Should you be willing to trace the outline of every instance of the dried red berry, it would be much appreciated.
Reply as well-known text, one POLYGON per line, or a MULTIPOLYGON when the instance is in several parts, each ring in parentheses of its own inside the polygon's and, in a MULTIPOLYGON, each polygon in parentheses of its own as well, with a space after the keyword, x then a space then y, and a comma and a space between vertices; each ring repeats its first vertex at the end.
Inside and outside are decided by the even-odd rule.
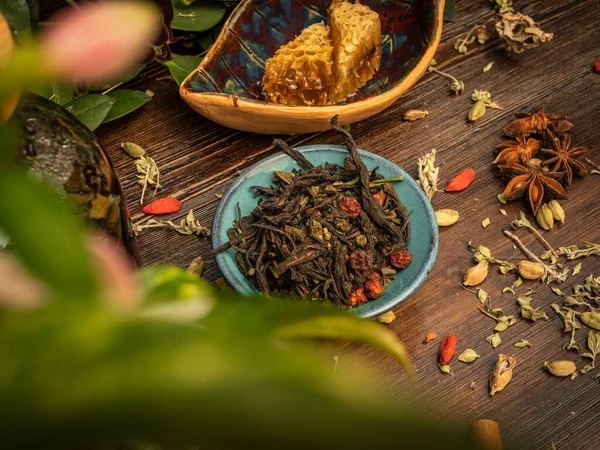
POLYGON ((371 254, 364 250, 355 250, 350 256, 350 265, 352 269, 357 270, 366 270, 372 267, 373 263, 373 258, 371 254))
POLYGON ((449 181, 445 189, 446 192, 456 192, 461 191, 467 188, 473 182, 475 177, 475 171, 471 168, 466 168, 457 175, 450 180, 449 181))
POLYGON ((340 206, 342 210, 343 210, 352 218, 358 217, 361 211, 361 207, 357 199, 353 197, 344 197, 341 202, 340 206))
POLYGON ((374 200, 375 198, 379 203, 382 207, 387 197, 387 194, 382 190, 373 195, 374 200))
POLYGON ((457 335, 451 335, 446 337, 442 340, 439 351, 438 357, 440 365, 446 365, 450 362, 453 357, 455 353, 456 349, 457 335))
POLYGON ((595 63, 594 65, 594 69, 596 73, 600 73, 600 57, 595 63))
POLYGON ((380 281, 381 277, 379 273, 375 272, 372 272, 368 277, 369 280, 380 281))
POLYGON ((360 287, 350 294, 349 299, 351 306, 354 306, 367 302, 367 297, 365 296, 364 289, 363 287, 360 287))
POLYGON ((166 214, 178 212, 181 208, 181 202, 174 198, 168 197, 160 198, 154 201, 147 205, 143 208, 143 212, 146 214, 156 215, 161 214, 166 214))
POLYGON ((391 254, 389 258, 391 264, 395 267, 399 269, 404 269, 412 260, 412 255, 406 249, 402 249, 391 254))
POLYGON ((365 283, 364 290, 367 297, 371 299, 375 299, 379 297, 383 293, 384 289, 384 285, 378 281, 370 280, 365 283))

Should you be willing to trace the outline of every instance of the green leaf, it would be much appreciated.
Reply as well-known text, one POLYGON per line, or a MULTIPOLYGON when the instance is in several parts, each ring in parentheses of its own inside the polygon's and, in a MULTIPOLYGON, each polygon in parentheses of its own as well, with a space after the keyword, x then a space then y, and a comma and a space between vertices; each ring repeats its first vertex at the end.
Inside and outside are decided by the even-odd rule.
POLYGON ((223 18, 227 9, 225 5, 210 1, 195 3, 189 6, 183 6, 176 3, 174 6, 174 17, 171 28, 179 30, 199 32, 207 30, 218 24, 223 18))
POLYGON ((66 109, 76 116, 83 124, 93 131, 102 123, 115 102, 113 98, 109 96, 100 94, 88 94, 78 97, 64 105, 66 109))
POLYGON ((11 28, 14 36, 16 40, 21 40, 31 35, 31 20, 29 6, 27 0, 0 0, 0 13, 4 16, 11 28))
POLYGON ((9 237, 17 254, 29 270, 57 292, 69 296, 89 296, 95 293, 96 281, 89 257, 84 248, 82 226, 71 210, 52 193, 48 187, 41 184, 25 173, 12 168, 5 168, 0 171, 0 210, 0 227, 9 237))
POLYGON ((110 82, 99 85, 95 85, 89 86, 89 90, 93 92, 103 92, 119 84, 126 83, 130 81, 140 74, 146 66, 145 64, 136 64, 119 77, 116 79, 110 82))
POLYGON ((457 13, 455 5, 454 0, 446 0, 445 6, 444 9, 443 19, 444 21, 455 22, 457 19, 457 13))
POLYGON ((122 89, 117 90, 110 91, 110 97, 114 99, 114 104, 104 119, 103 124, 124 116, 140 108, 152 99, 152 97, 141 91, 122 89))
POLYGON ((63 106, 72 100, 74 96, 74 88, 70 86, 60 85, 57 83, 51 83, 51 86, 50 86, 52 94, 49 98, 54 102, 62 106, 63 106))
POLYGON ((202 60, 202 57, 190 56, 177 56, 171 60, 166 63, 172 76, 175 80, 178 85, 181 85, 185 79, 190 73, 196 69, 202 60))
POLYGON ((410 374, 414 376, 413 367, 403 345, 391 331, 379 324, 372 321, 360 319, 347 315, 342 316, 318 316, 282 326, 276 330, 276 336, 283 338, 328 338, 333 339, 340 338, 365 343, 388 353, 396 358, 410 374))

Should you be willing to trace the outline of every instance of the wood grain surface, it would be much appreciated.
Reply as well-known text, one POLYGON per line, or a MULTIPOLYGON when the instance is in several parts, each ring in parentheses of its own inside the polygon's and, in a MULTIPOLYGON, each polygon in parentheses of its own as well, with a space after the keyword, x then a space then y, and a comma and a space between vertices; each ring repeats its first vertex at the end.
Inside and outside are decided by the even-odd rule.
MULTIPOLYGON (((553 442, 557 449, 600 449, 600 380, 593 378, 600 368, 574 380, 553 378, 543 370, 543 361, 571 358, 582 368, 585 363, 577 354, 560 349, 569 340, 550 304, 561 300, 547 288, 529 281, 517 290, 538 289, 532 304, 544 308, 551 320, 532 323, 522 320, 501 334, 502 344, 494 350, 485 340, 496 324, 477 310, 479 303, 475 295, 461 288, 462 275, 472 262, 466 242, 487 245, 496 257, 518 262, 523 256, 501 232, 526 204, 519 200, 504 206, 495 198, 504 186, 491 164, 495 146, 503 141, 501 129, 517 111, 534 111, 543 104, 547 111, 564 113, 575 126, 572 134, 575 145, 589 146, 591 159, 600 164, 600 77, 591 68, 600 55, 600 2, 596 0, 517 0, 517 9, 536 18, 544 30, 555 33, 552 43, 519 55, 506 52, 498 38, 472 48, 467 55, 460 55, 451 48, 458 37, 493 16, 488 0, 458 0, 458 23, 445 24, 436 67, 464 81, 467 91, 456 97, 442 77, 429 74, 384 112, 351 127, 358 146, 387 158, 416 177, 418 156, 437 148, 441 185, 466 166, 476 169, 476 182, 464 192, 453 194, 437 193, 433 200, 434 209, 451 208, 461 212, 460 223, 441 231, 439 255, 432 273, 415 295, 394 310, 398 318, 390 326, 406 344, 418 372, 418 382, 412 385, 397 363, 377 350, 335 343, 326 345, 326 350, 341 355, 338 370, 356 371, 356 356, 366 361, 369 373, 385 394, 434 415, 441 423, 468 422, 485 417, 499 422, 506 449, 550 449, 553 442), (449 334, 458 334, 457 354, 470 347, 482 356, 469 366, 453 360, 454 377, 439 372, 436 359, 440 338, 449 334), (489 397, 488 380, 500 352, 516 355, 518 362, 511 384, 496 396, 489 397), (489 110, 482 119, 471 125, 466 120, 472 89, 488 89, 504 111, 489 110), (407 109, 429 110, 428 118, 412 123, 400 120, 407 109), (534 345, 529 349, 517 349, 512 345, 523 337, 534 345), (439 338, 426 346, 422 342, 427 332, 436 332, 439 338), (492 223, 485 229, 479 224, 488 216, 492 223), (493 70, 483 74, 482 68, 493 61, 493 70), (500 208, 507 209, 507 216, 500 215, 500 208)), ((223 193, 240 172, 276 150, 270 137, 224 129, 195 113, 179 98, 177 87, 164 67, 155 64, 127 87, 153 90, 155 99, 141 111, 97 130, 119 173, 134 222, 143 220, 133 162, 119 149, 120 142, 133 141, 144 147, 160 166, 164 194, 184 200, 184 210, 173 219, 179 219, 192 207, 203 224, 210 226, 218 201, 216 194, 223 193)), ((600 175, 575 180, 569 191, 570 201, 562 201, 567 217, 566 223, 543 235, 555 246, 581 244, 581 240, 600 242, 600 175)), ((184 267, 199 254, 206 259, 205 279, 213 281, 219 277, 208 238, 182 236, 170 230, 156 229, 143 231, 138 238, 143 264, 173 264, 184 267)), ((492 296, 492 304, 517 315, 516 296, 500 292, 516 278, 493 271, 482 286, 492 296)), ((323 143, 342 144, 340 136, 330 131, 284 138, 292 145, 323 143)), ((559 286, 565 292, 591 274, 600 275, 600 257, 584 258, 582 272, 559 286)), ((523 229, 516 233, 539 255, 542 247, 523 229)), ((587 329, 578 333, 578 342, 584 345, 587 329)), ((416 229, 412 239, 420 238, 416 229)))

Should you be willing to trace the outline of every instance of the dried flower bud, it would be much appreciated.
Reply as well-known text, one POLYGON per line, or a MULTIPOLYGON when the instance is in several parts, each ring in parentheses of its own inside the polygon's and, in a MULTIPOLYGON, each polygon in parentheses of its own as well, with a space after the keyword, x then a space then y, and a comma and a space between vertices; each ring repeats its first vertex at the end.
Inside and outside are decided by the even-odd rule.
POLYGON ((499 354, 497 363, 490 379, 490 395, 492 396, 498 392, 502 391, 510 381, 512 377, 512 372, 517 362, 516 357, 503 354, 499 354))
POLYGON ((388 324, 392 323, 396 318, 396 317, 393 311, 389 311, 377 317, 377 321, 381 323, 388 324))
POLYGON ((521 260, 518 264, 518 271, 521 277, 525 279, 532 280, 536 280, 542 277, 546 274, 546 270, 543 264, 526 260, 521 260))
POLYGON ((459 215, 458 211, 453 210, 449 209, 442 209, 435 212, 437 222, 438 226, 449 226, 455 224, 459 219, 459 215))
POLYGON ((382 294, 384 290, 384 286, 378 281, 374 280, 370 280, 365 283, 364 290, 366 296, 371 299, 376 299, 382 294))
POLYGON ((554 219, 553 214, 547 204, 543 204, 539 209, 536 214, 536 219, 541 228, 545 230, 549 230, 553 228, 554 223, 554 219))
POLYGON ((555 200, 551 200, 548 204, 548 206, 552 213, 554 220, 564 223, 565 219, 565 213, 562 207, 559 203, 559 202, 555 200))
POLYGON ((352 269, 357 270, 366 270, 370 268, 373 264, 373 256, 368 252, 364 250, 355 250, 350 256, 350 265, 352 269))
POLYGON ((410 110, 406 112, 405 112, 403 116, 403 120, 408 121, 414 122, 414 121, 425 118, 428 114, 428 111, 414 110, 410 110))
POLYGON ((575 364, 573 361, 565 360, 558 360, 560 361, 545 362, 544 365, 552 375, 559 377, 565 377, 569 376, 574 373, 577 369, 575 364))
POLYGON ((477 100, 475 104, 469 109, 468 116, 468 120, 472 122, 477 120, 484 116, 484 115, 486 111, 486 102, 482 99, 478 100, 477 100))
POLYGON ((480 261, 478 264, 468 269, 464 277, 463 286, 475 286, 483 282, 487 276, 488 272, 488 261, 480 261))

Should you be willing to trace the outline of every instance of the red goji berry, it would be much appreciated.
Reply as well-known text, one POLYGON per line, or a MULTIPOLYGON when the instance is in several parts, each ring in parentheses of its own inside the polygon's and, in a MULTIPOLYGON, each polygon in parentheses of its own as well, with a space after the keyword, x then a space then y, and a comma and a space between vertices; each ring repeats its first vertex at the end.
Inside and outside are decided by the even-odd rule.
POLYGON ((596 73, 600 73, 600 57, 595 63, 594 65, 594 69, 596 73))
POLYGON ((382 207, 387 197, 387 195, 382 188, 380 191, 375 194, 373 194, 373 198, 377 200, 379 203, 382 207))
POLYGON ((351 306, 355 306, 359 304, 367 302, 367 297, 365 296, 364 289, 363 287, 360 287, 350 294, 349 299, 351 306))
POLYGON ((389 258, 391 264, 395 267, 399 269, 404 269, 412 260, 412 255, 405 249, 403 249, 398 251, 391 254, 389 258))
POLYGON ((375 299, 379 297, 383 293, 384 289, 384 285, 378 281, 374 280, 370 280, 365 283, 364 290, 367 297, 371 299, 375 299))
POLYGON ((168 197, 160 198, 152 202, 144 207, 143 210, 144 213, 153 215, 166 214, 178 212, 181 208, 181 202, 174 198, 168 197))
POLYGON ((442 340, 439 351, 438 357, 440 365, 447 365, 452 359, 455 353, 456 348, 457 336, 455 335, 451 335, 446 337, 442 340))
POLYGON ((445 189, 446 192, 456 192, 461 191, 467 188, 473 182, 475 177, 475 171, 471 168, 466 168, 457 175, 451 179, 449 181, 445 189))
POLYGON ((353 197, 344 197, 341 202, 340 206, 342 210, 344 210, 351 218, 355 218, 359 216, 361 211, 361 207, 357 199, 353 197))

